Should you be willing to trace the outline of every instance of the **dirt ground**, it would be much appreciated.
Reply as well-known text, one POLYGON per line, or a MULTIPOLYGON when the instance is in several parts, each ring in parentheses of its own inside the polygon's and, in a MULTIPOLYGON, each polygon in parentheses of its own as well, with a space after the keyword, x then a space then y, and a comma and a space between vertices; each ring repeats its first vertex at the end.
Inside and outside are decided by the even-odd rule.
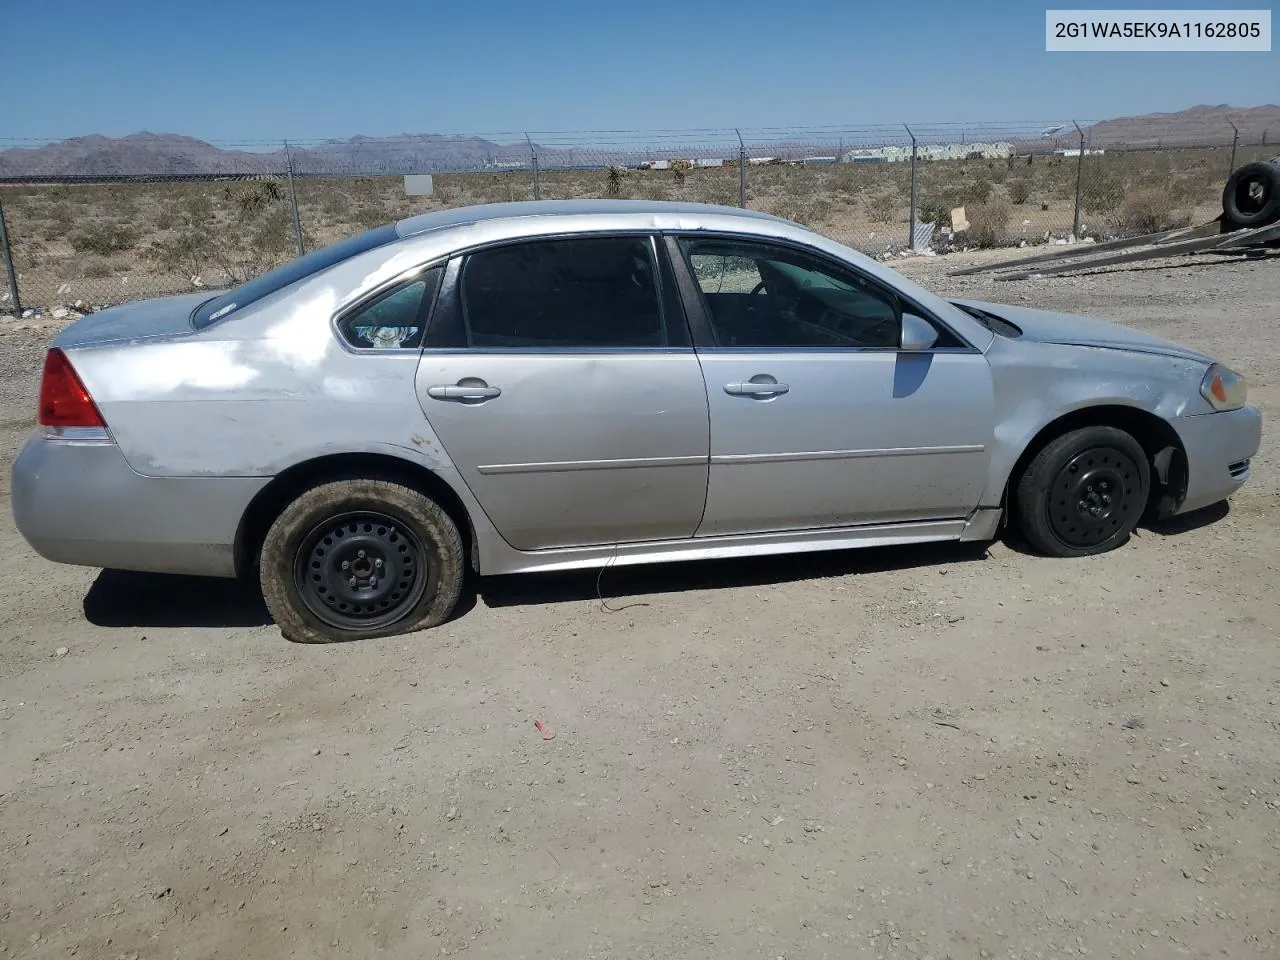
MULTIPOLYGON (((1009 545, 888 550, 605 572, 600 603, 595 574, 482 582, 470 611, 430 634, 319 648, 284 643, 256 600, 230 585, 54 566, 33 555, 14 529, 6 502, 0 521, 6 595, 0 633, 0 956, 146 958, 472 955, 507 958, 850 958, 1275 957, 1280 954, 1280 580, 1280 449, 1269 427, 1249 485, 1230 502, 1092 560, 1036 559, 1009 545)), ((1159 264, 1132 271, 1013 284, 943 276, 968 258, 902 260, 901 270, 943 292, 1107 315, 1213 353, 1244 371, 1269 424, 1280 418, 1280 262, 1159 264)), ((47 328, 0 335, 0 437, 5 469, 29 427, 47 328)))

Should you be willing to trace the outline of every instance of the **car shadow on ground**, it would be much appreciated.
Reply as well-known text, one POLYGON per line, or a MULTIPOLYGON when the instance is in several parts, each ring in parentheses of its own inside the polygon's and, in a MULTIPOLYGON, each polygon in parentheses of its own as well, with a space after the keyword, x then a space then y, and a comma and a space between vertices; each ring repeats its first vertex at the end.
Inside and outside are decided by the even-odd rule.
POLYGON ((616 567, 612 566, 580 571, 473 578, 472 587, 488 607, 501 607, 599 599, 616 609, 627 598, 689 591, 759 586, 878 572, 908 571, 919 567, 978 561, 987 557, 987 543, 935 543, 919 545, 869 548, 737 559, 676 562, 616 567))
MULTIPOLYGON (((919 545, 855 549, 751 558, 647 564, 568 572, 469 578, 450 621, 465 617, 480 599, 490 608, 600 599, 614 610, 637 597, 689 591, 759 586, 879 572, 910 572, 914 568, 980 561, 988 555, 986 543, 936 543, 919 545)), ((94 581, 83 601, 84 615, 92 624, 109 627, 252 627, 273 623, 255 586, 241 581, 105 570, 94 581)), ((1140 528, 1136 535, 1174 536, 1215 523, 1227 516, 1230 506, 1224 501, 1194 512, 1140 528)), ((1003 542, 1018 553, 1033 552, 1019 537, 1007 531, 1003 542)))
POLYGON ((83 609, 86 619, 97 626, 118 627, 247 627, 268 625, 272 622, 260 595, 252 585, 237 580, 105 570, 99 574, 84 598, 83 609))
MULTIPOLYGON (((986 555, 986 543, 944 543, 902 547, 888 547, 741 559, 653 564, 560 573, 529 574, 484 578, 470 576, 450 621, 464 618, 481 598, 490 607, 533 605, 602 598, 614 609, 619 598, 698 590, 756 586, 884 571, 908 571, 916 567, 982 560, 986 555)), ((273 623, 259 594, 251 584, 235 580, 103 570, 92 584, 83 601, 84 616, 94 625, 112 627, 254 627, 273 623)))
POLYGON ((1162 536, 1174 536, 1212 525, 1224 519, 1229 515, 1231 508, 1229 501, 1224 500, 1185 514, 1172 517, 1146 526, 1143 530, 1162 536))

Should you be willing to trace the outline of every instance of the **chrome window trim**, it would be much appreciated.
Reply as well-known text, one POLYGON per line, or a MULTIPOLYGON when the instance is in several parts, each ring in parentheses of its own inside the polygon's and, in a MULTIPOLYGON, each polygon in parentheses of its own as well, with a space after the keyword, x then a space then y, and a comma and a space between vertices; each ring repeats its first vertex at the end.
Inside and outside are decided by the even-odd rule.
MULTIPOLYGON (((429 356, 474 355, 555 355, 563 356, 636 355, 691 354, 695 352, 695 347, 654 347, 493 347, 471 348, 450 347, 444 348, 426 348, 429 356)), ((388 350, 380 352, 394 354, 406 353, 407 351, 388 350)), ((362 354, 374 352, 365 349, 362 354)))

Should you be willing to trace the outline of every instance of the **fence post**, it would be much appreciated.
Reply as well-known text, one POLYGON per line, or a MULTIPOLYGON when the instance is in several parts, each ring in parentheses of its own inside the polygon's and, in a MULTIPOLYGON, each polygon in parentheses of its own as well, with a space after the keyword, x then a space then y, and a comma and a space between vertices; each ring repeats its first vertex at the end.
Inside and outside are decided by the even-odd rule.
POLYGON ((1239 131, 1237 125, 1229 118, 1227 122, 1231 125, 1233 132, 1233 137, 1230 164, 1228 175, 1229 176, 1236 170, 1236 159, 1239 136, 1239 131))
POLYGON ((1080 238, 1081 204, 1081 188, 1082 168, 1085 151, 1085 133, 1074 119, 1072 122, 1079 135, 1079 150, 1077 168, 1077 177, 1075 194, 1072 237, 1076 240, 1080 238))
POLYGON ((745 146, 739 130, 735 127, 735 131, 739 141, 739 206, 744 209, 747 207, 747 189, 746 156, 745 146))
POLYGON ((912 145, 910 176, 910 203, 908 249, 914 251, 914 240, 917 215, 917 139, 908 126, 904 124, 904 129, 906 129, 911 139, 912 145))
POLYGON ((305 252, 302 230, 301 229, 294 174, 294 167, 291 154, 291 150, 286 139, 284 143, 288 167, 288 178, 297 251, 299 257, 303 256, 305 252))
POLYGON ((531 154, 533 181, 533 200, 540 200, 540 184, 538 158, 536 149, 526 130, 525 135, 531 154))
POLYGON ((13 262, 6 220, 4 214, 2 201, 0 201, 0 250, 2 254, 8 280, 8 290, 14 315, 20 316, 22 311, 17 282, 17 276, 13 262))

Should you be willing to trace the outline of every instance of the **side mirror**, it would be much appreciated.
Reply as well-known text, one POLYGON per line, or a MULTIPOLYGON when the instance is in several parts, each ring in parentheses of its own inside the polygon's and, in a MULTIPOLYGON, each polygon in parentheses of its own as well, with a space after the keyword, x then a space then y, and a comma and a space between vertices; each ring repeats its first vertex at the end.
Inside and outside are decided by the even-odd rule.
POLYGON ((900 346, 901 350, 914 351, 921 351, 931 349, 938 339, 938 332, 929 322, 920 316, 904 312, 902 316, 900 346))

